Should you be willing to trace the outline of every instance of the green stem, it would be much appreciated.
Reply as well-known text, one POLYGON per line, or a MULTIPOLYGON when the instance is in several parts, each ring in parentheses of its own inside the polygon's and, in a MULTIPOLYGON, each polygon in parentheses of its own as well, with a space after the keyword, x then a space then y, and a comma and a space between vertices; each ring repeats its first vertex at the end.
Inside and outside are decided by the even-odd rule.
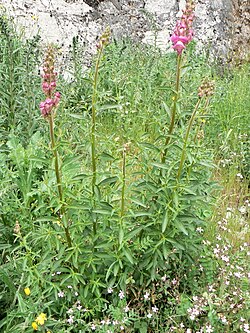
POLYGON ((179 181, 181 173, 185 159, 187 143, 190 132, 195 116, 200 105, 201 99, 202 98, 199 98, 196 104, 193 112, 189 121, 189 122, 184 139, 184 145, 182 151, 181 160, 180 158, 180 163, 177 175, 177 178, 179 181))
MULTIPOLYGON (((92 116, 91 137, 91 150, 92 170, 92 193, 93 201, 95 198, 96 174, 96 105, 97 89, 98 77, 99 67, 103 50, 103 46, 101 46, 101 47, 98 51, 98 55, 95 67, 94 78, 93 83, 92 104, 92 116)), ((97 222, 95 218, 94 217, 93 226, 93 231, 94 235, 96 235, 97 229, 97 222)))
POLYGON ((92 117, 91 138, 91 149, 92 169, 93 176, 92 179, 92 194, 94 197, 94 193, 96 182, 96 106, 97 88, 99 67, 103 50, 103 46, 102 45, 98 52, 98 56, 95 67, 94 78, 93 83, 92 104, 92 117))
POLYGON ((176 78, 175 93, 173 99, 173 103, 171 116, 171 120, 168 132, 165 143, 165 147, 162 158, 162 163, 165 163, 166 159, 167 152, 169 143, 170 143, 172 133, 174 128, 176 115, 177 108, 177 104, 179 97, 180 84, 181 64, 181 55, 178 55, 177 58, 177 67, 176 78))
POLYGON ((124 236, 123 229, 123 222, 125 211, 125 196, 126 178, 126 152, 128 148, 128 146, 129 145, 125 144, 123 149, 122 158, 122 180, 121 199, 121 203, 120 218, 119 233, 118 237, 120 246, 122 245, 123 239, 123 234, 124 236))
POLYGON ((122 222, 125 210, 125 189, 126 171, 126 148, 124 148, 123 151, 122 169, 122 183, 121 200, 121 211, 120 215, 121 219, 121 225, 122 223, 122 222))
MULTIPOLYGON (((209 98, 206 99, 206 100, 202 114, 203 116, 205 114, 207 107, 208 109, 209 102, 209 98)), ((198 127, 197 128, 196 133, 194 139, 194 143, 196 143, 197 138, 199 130, 200 130, 202 126, 198 127)))
MULTIPOLYGON (((54 124, 54 119, 53 110, 48 118, 49 120, 50 136, 53 155, 55 160, 55 172, 56 176, 57 186, 60 202, 62 203, 62 207, 60 210, 60 215, 64 216, 65 214, 65 208, 63 204, 63 192, 59 167, 59 158, 55 143, 54 124)), ((63 225, 68 245, 70 247, 72 246, 72 242, 70 234, 68 225, 63 225)))

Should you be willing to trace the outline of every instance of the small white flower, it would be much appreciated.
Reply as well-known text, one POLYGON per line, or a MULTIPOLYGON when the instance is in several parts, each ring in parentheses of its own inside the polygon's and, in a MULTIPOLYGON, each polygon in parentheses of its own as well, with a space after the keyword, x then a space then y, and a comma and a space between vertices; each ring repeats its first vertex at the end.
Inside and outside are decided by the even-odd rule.
POLYGON ((171 282, 173 285, 176 285, 178 281, 176 281, 178 280, 174 278, 171 282))
POLYGON ((120 291, 118 295, 120 299, 123 299, 125 296, 124 292, 121 290, 120 291))
POLYGON ((239 272, 235 272, 234 275, 235 277, 240 278, 242 277, 242 274, 239 272))
POLYGON ((157 313, 159 309, 155 306, 153 308, 152 306, 152 311, 155 313, 157 313))
POLYGON ((63 298, 65 295, 63 291, 59 291, 61 292, 57 292, 59 293, 57 294, 59 298, 63 298))
POLYGON ((148 313, 147 316, 147 318, 152 318, 153 314, 152 316, 152 313, 148 313))
POLYGON ((71 316, 71 314, 68 320, 67 318, 67 322, 70 324, 73 324, 74 320, 74 316, 71 316))
POLYGON ((77 296, 79 295, 78 292, 75 292, 74 295, 77 296))
POLYGON ((130 309, 129 308, 127 304, 125 308, 124 309, 124 310, 126 313, 129 312, 130 309))
POLYGON ((91 328, 93 331, 96 330, 96 326, 97 325, 93 324, 92 323, 91 328))
POLYGON ((110 286, 107 291, 108 291, 109 294, 112 294, 113 292, 113 290, 110 286))
POLYGON ((144 299, 147 300, 148 300, 150 295, 147 291, 144 295, 144 299))
POLYGON ((222 316, 221 319, 221 320, 223 324, 227 324, 228 322, 226 318, 227 317, 222 316))
POLYGON ((213 329, 211 325, 207 325, 209 326, 206 326, 206 333, 213 333, 213 329))
POLYGON ((166 273, 162 278, 161 276, 161 280, 164 282, 165 282, 167 278, 166 273))

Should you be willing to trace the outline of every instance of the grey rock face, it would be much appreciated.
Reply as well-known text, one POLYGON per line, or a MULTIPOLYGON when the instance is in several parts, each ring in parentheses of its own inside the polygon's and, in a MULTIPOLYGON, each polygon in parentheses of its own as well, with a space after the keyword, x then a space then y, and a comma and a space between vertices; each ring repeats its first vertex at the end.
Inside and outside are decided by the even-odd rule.
MULTIPOLYGON (((66 51, 72 42, 73 37, 77 36, 86 47, 86 53, 91 54, 95 51, 96 39, 108 24, 111 28, 113 37, 117 39, 127 37, 149 43, 153 43, 164 49, 171 49, 169 38, 175 25, 176 20, 181 14, 181 10, 185 5, 185 0, 67 0, 1 0, 9 14, 13 16, 18 24, 24 27, 28 37, 39 33, 44 42, 53 42, 63 46, 66 51)), ((250 49, 249 43, 250 29, 249 18, 250 20, 249 0, 196 0, 195 38, 198 47, 209 46, 212 53, 225 59, 232 55, 232 50, 238 50, 239 56, 243 53, 245 57, 250 49), (245 41, 245 47, 239 48, 238 46, 242 37, 245 41)))

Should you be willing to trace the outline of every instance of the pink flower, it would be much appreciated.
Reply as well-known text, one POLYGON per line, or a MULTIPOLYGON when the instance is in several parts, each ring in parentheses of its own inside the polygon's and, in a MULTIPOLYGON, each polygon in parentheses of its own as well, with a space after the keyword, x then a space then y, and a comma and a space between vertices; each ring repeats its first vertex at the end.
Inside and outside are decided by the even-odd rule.
POLYGON ((52 108, 53 108, 54 104, 53 100, 49 98, 48 97, 45 101, 40 103, 40 107, 41 113, 43 117, 47 117, 51 112, 52 108))
POLYGON ((194 17, 194 6, 192 2, 192 0, 188 0, 190 1, 187 1, 186 7, 180 20, 177 21, 175 29, 173 34, 170 38, 170 39, 173 44, 173 48, 177 51, 178 55, 181 55, 186 46, 193 38, 194 33, 192 28, 192 24, 194 17))
POLYGON ((43 72, 44 72, 42 76, 43 80, 42 85, 42 89, 45 95, 46 100, 40 103, 40 108, 42 116, 45 117, 49 116, 55 107, 59 104, 60 98, 61 97, 59 92, 55 92, 53 97, 53 92, 57 86, 56 82, 57 72, 54 71, 54 50, 52 46, 49 46, 46 53, 43 68, 43 72))
POLYGON ((54 100, 54 105, 57 106, 60 100, 61 95, 59 94, 61 93, 57 92, 54 94, 54 98, 53 102, 54 100))
POLYGON ((50 89, 50 85, 46 82, 43 82, 42 85, 43 92, 46 94, 49 90, 50 89))
POLYGON ((185 44, 184 46, 183 42, 179 41, 177 43, 173 45, 173 47, 177 52, 179 56, 182 52, 184 48, 185 50, 185 44))

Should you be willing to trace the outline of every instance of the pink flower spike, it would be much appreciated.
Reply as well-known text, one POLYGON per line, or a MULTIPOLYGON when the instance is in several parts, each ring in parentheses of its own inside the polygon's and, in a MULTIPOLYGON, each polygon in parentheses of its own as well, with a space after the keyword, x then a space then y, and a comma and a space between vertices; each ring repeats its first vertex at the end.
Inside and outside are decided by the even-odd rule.
POLYGON ((174 31, 173 35, 169 38, 173 44, 173 48, 177 51, 178 55, 181 55, 182 52, 185 47, 193 38, 194 33, 192 28, 192 24, 194 17, 194 5, 192 0, 187 0, 186 3, 186 7, 183 11, 183 13, 181 19, 177 21, 174 31))

